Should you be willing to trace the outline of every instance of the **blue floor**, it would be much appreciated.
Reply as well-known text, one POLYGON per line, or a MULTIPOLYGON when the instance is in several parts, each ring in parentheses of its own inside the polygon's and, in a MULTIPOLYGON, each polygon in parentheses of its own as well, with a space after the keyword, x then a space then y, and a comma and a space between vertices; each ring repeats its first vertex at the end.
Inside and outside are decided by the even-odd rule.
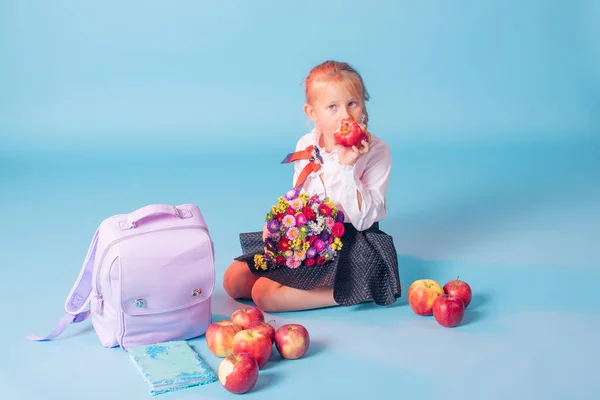
MULTIPOLYGON (((400 398, 405 399, 544 399, 597 399, 600 316, 600 152, 598 143, 504 144, 393 147, 394 166, 389 191, 389 217, 380 227, 394 237, 399 254, 400 275, 405 291, 413 280, 425 277, 444 283, 458 275, 472 285, 475 297, 460 328, 444 329, 431 318, 416 316, 407 305, 405 295, 389 308, 367 305, 268 315, 277 325, 295 321, 306 326, 313 340, 306 359, 282 361, 275 353, 247 398, 274 399, 400 398)), ((89 322, 72 326, 55 342, 33 343, 24 338, 30 333, 46 334, 60 318, 65 298, 77 276, 91 237, 100 221, 110 215, 128 212, 149 203, 197 203, 203 211, 215 242, 217 277, 213 311, 215 319, 224 319, 242 304, 227 297, 221 288, 222 272, 239 250, 237 232, 260 229, 268 206, 291 182, 291 167, 278 164, 285 150, 256 150, 252 168, 243 167, 242 160, 225 154, 203 153, 160 157, 152 155, 60 154, 54 156, 0 155, 0 284, 3 355, 0 362, 1 399, 96 399, 131 400, 151 398, 147 388, 123 350, 102 348, 89 322)), ((160 396, 165 399, 216 399, 235 398, 217 383, 160 396)), ((216 372, 220 359, 211 355, 203 337, 189 341, 216 372)))

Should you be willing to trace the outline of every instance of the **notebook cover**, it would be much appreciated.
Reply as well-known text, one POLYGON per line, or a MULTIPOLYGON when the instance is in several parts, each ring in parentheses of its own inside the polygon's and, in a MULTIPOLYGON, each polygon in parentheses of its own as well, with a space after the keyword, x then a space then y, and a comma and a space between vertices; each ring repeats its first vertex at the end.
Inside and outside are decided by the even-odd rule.
POLYGON ((215 382, 218 378, 206 363, 191 347, 186 341, 173 341, 142 346, 128 348, 129 356, 150 387, 150 394, 156 395, 215 382))

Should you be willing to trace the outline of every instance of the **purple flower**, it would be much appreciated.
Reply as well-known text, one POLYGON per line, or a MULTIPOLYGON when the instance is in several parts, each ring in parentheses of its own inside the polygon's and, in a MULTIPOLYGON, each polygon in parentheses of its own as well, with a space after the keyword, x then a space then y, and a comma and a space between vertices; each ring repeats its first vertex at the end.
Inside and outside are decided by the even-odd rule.
POLYGON ((279 224, 277 220, 273 219, 274 220, 269 221, 267 225, 267 230, 268 228, 269 232, 273 234, 279 230, 279 224))
POLYGON ((343 223, 345 218, 344 212, 342 210, 338 210, 336 217, 336 222, 340 222, 343 223))
POLYGON ((328 231, 324 230, 320 233, 319 238, 320 240, 324 242, 328 241, 330 235, 328 231))
POLYGON ((289 201, 295 199, 299 194, 299 192, 296 188, 292 189, 287 192, 286 191, 285 198, 289 201))
POLYGON ((315 248, 319 253, 323 251, 324 250, 326 245, 325 244, 323 240, 317 239, 313 244, 315 248))
POLYGON ((315 247, 309 247, 309 248, 306 253, 306 257, 309 258, 314 258, 317 254, 317 249, 316 251, 315 247))
POLYGON ((265 242, 265 246, 269 251, 274 252, 277 250, 277 247, 274 241, 273 242, 273 238, 267 238, 265 242))
POLYGON ((274 242, 278 242, 279 241, 281 236, 280 233, 276 232, 272 234, 271 238, 272 238, 274 242))

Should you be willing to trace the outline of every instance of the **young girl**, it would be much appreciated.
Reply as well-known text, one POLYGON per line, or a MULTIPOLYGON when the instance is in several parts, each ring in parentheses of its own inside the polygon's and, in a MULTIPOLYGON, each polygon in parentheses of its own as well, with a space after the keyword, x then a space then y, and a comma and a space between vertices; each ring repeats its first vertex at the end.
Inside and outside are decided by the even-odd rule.
MULTIPOLYGON (((369 133, 360 145, 348 148, 335 144, 334 134, 341 120, 351 118, 366 125, 368 116, 365 104, 369 97, 361 76, 347 63, 328 61, 313 68, 305 81, 306 101, 304 112, 316 124, 313 130, 299 139, 296 146, 296 152, 313 145, 318 155, 312 162, 319 162, 319 168, 308 175, 300 186, 302 193, 329 197, 345 216, 345 232, 342 238, 343 246, 334 259, 323 266, 301 266, 294 269, 285 267, 263 270, 254 266, 254 255, 263 252, 266 231, 240 234, 243 255, 236 258, 224 274, 224 288, 231 297, 252 299, 257 306, 267 312, 291 311, 341 305, 352 305, 363 302, 374 302, 379 305, 390 305, 401 295, 397 256, 392 237, 380 230, 378 223, 386 217, 386 194, 391 166, 390 148, 383 140, 369 133)), ((310 160, 296 160, 294 164, 293 186, 297 184, 303 169, 310 160)))

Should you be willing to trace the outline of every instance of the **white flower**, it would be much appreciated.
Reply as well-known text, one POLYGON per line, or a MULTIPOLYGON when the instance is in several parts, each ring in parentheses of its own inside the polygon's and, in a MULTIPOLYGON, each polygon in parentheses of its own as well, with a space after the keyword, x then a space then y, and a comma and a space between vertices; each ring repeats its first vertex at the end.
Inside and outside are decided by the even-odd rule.
POLYGON ((317 223, 321 226, 327 225, 325 223, 325 219, 326 217, 322 215, 319 215, 315 218, 317 218, 317 223))
POLYGON ((313 231, 315 234, 319 234, 321 233, 323 229, 323 225, 316 223, 318 222, 313 221, 309 221, 308 225, 312 233, 313 231))

